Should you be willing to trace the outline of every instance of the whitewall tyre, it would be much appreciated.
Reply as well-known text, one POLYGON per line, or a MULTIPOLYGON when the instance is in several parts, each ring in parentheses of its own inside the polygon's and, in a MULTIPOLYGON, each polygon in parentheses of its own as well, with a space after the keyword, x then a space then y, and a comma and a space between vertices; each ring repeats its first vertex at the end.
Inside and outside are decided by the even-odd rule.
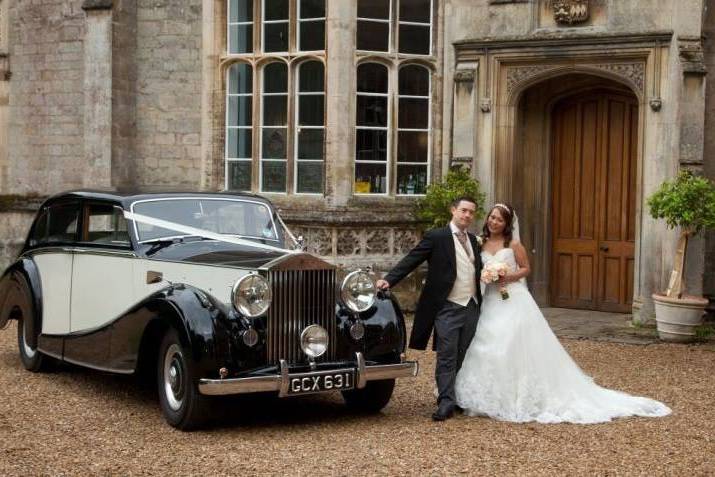
POLYGON ((17 327, 18 348, 21 361, 26 370, 33 372, 39 372, 47 370, 49 358, 28 344, 28 333, 26 329, 26 320, 23 318, 18 320, 17 327))
POLYGON ((25 283, 21 295, 21 302, 16 304, 19 309, 20 315, 17 321, 17 336, 18 348, 21 361, 26 370, 33 372, 39 372, 47 370, 50 364, 51 358, 44 355, 38 350, 36 345, 32 346, 28 342, 33 341, 37 343, 37 333, 33 325, 35 317, 30 294, 25 283), (33 339, 28 339, 34 334, 33 339))
POLYGON ((208 415, 208 399, 199 393, 197 385, 197 379, 190 354, 182 344, 177 332, 172 328, 165 334, 161 344, 156 365, 158 390, 160 404, 164 417, 171 426, 187 431, 199 428, 206 422, 208 415))

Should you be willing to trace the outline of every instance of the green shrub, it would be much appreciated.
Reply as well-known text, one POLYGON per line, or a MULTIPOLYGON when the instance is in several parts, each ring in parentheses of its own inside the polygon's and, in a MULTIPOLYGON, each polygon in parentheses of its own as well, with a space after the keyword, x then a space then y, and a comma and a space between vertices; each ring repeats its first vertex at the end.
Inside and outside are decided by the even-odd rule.
POLYGON ((649 197, 647 202, 653 219, 664 219, 670 228, 680 227, 694 234, 704 229, 715 229, 715 183, 707 178, 696 176, 688 171, 681 171, 675 180, 662 183, 659 189, 649 197))
POLYGON ((468 196, 474 198, 477 207, 475 219, 481 218, 484 214, 485 195, 481 190, 479 182, 470 177, 469 171, 461 167, 457 167, 448 172, 441 182, 437 182, 428 186, 425 197, 416 201, 414 215, 421 223, 423 228, 427 229, 445 226, 451 219, 450 207, 453 200, 461 196, 468 196))

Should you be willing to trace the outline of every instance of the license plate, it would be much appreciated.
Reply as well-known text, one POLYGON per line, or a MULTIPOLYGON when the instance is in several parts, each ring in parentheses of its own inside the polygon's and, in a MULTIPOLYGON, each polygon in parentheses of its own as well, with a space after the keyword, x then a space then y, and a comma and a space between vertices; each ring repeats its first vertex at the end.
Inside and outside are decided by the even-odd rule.
POLYGON ((345 390, 354 388, 355 376, 355 371, 352 369, 348 370, 313 373, 309 373, 297 375, 292 375, 289 379, 288 395, 309 394, 337 390, 345 390))

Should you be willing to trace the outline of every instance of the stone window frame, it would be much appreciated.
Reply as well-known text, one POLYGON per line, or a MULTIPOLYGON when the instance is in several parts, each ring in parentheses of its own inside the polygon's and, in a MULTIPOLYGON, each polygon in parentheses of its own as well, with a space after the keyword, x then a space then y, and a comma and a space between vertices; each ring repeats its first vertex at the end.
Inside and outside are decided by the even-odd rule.
MULTIPOLYGON (((296 192, 297 178, 297 130, 298 73, 301 65, 306 62, 317 61, 323 65, 324 87, 327 83, 327 70, 325 58, 319 55, 310 54, 300 56, 290 59, 276 55, 270 55, 256 58, 233 58, 224 65, 225 70, 224 79, 225 83, 224 94, 225 98, 224 133, 224 178, 223 182, 225 190, 230 190, 252 192, 275 195, 325 196, 325 134, 323 140, 323 189, 322 193, 296 192), (263 86, 264 68, 268 65, 277 61, 284 62, 287 68, 288 83, 287 98, 286 151, 286 186, 283 192, 264 191, 262 185, 262 151, 263 107, 263 86), (229 112, 228 101, 229 94, 228 79, 230 68, 235 64, 248 64, 252 71, 252 120, 251 135, 252 139, 251 156, 251 189, 230 189, 229 163, 239 161, 248 162, 249 158, 228 158, 228 131, 235 126, 229 126, 228 116, 229 112)), ((324 129, 327 117, 324 104, 324 129)))
MULTIPOLYGON (((254 65, 248 61, 239 60, 228 64, 226 68, 225 109, 224 128, 225 132, 224 149, 224 190, 241 190, 229 188, 230 166, 231 163, 249 162, 252 170, 255 155, 253 131, 254 125, 255 96, 256 94, 255 88, 256 74, 254 65), (251 97, 251 110, 250 114, 251 120, 250 125, 246 126, 236 125, 229 125, 229 117, 230 109, 229 104, 231 96, 244 97, 251 97), (231 129, 242 130, 240 129, 248 130, 251 141, 251 157, 229 157, 229 134, 231 129), (229 77, 232 67, 241 64, 247 65, 251 73, 251 92, 246 94, 239 93, 235 94, 230 93, 230 79, 229 77)), ((237 133, 236 139, 239 143, 239 136, 237 133)), ((255 176, 252 172, 251 179, 255 176)))
POLYGON ((232 2, 241 0, 225 0, 225 22, 224 27, 226 27, 224 52, 228 57, 239 56, 262 56, 266 55, 293 56, 303 54, 323 54, 327 46, 327 14, 329 6, 329 0, 325 0, 325 17, 300 19, 300 8, 301 0, 288 0, 288 20, 264 20, 265 2, 271 0, 252 0, 252 21, 236 22, 231 22, 230 10, 232 2), (273 24, 278 23, 288 23, 288 49, 284 51, 265 51, 265 23, 273 24), (324 46, 323 50, 300 50, 300 32, 303 24, 323 21, 324 46), (229 44, 231 27, 238 25, 252 25, 251 45, 251 51, 243 53, 231 53, 229 44))
POLYGON ((324 11, 324 17, 319 17, 301 18, 301 6, 302 2, 299 0, 296 3, 295 27, 296 33, 296 38, 295 43, 296 51, 303 53, 317 53, 325 50, 327 39, 327 16, 328 0, 325 0, 324 11), (323 48, 324 49, 316 50, 301 49, 301 32, 304 24, 309 23, 314 23, 322 20, 323 24, 324 37, 323 48))
POLYGON ((357 20, 356 31, 356 51, 365 54, 392 54, 407 55, 421 57, 432 57, 435 53, 435 48, 434 41, 436 14, 437 10, 436 0, 429 0, 430 6, 429 23, 406 21, 402 21, 399 14, 400 0, 387 0, 390 4, 389 17, 387 20, 367 17, 360 17, 356 15, 357 20), (367 50, 357 49, 357 38, 359 26, 361 21, 365 22, 384 23, 388 23, 388 48, 386 51, 380 50, 367 50), (407 53, 400 52, 399 47, 400 26, 405 25, 429 26, 429 52, 425 54, 407 53))
MULTIPOLYGON (((266 20, 265 17, 266 10, 265 6, 266 2, 272 0, 260 0, 260 51, 266 54, 281 55, 288 55, 291 51, 293 33, 296 29, 294 24, 297 20, 297 15, 294 15, 295 9, 291 8, 296 1, 288 1, 288 12, 287 19, 273 20, 266 20), (287 25, 288 39, 287 43, 288 49, 284 51, 266 51, 266 38, 265 36, 267 24, 280 24, 285 22, 287 25)), ((254 2, 254 11, 256 6, 256 2, 254 2)))
POLYGON ((355 101, 356 107, 355 123, 354 128, 356 145, 354 149, 355 152, 353 170, 353 194, 357 196, 386 196, 390 194, 391 188, 392 173, 391 160, 392 145, 393 114, 393 104, 392 97, 393 89, 392 84, 391 65, 385 64, 385 62, 375 58, 368 58, 356 65, 355 73, 356 81, 355 101), (386 183, 384 192, 357 192, 356 187, 358 182, 357 167, 361 164, 382 164, 382 161, 364 160, 357 159, 357 138, 359 130, 383 130, 386 132, 385 177, 386 183), (357 118, 359 114, 358 107, 358 97, 362 95, 370 97, 384 97, 387 107, 386 120, 386 126, 363 126, 357 124, 357 118), (384 93, 370 93, 357 91, 357 78, 360 67, 368 64, 375 64, 383 67, 387 76, 387 91, 384 93))
POLYGON ((226 52, 229 54, 234 54, 251 55, 255 50, 255 5, 255 1, 252 1, 252 16, 249 21, 242 21, 231 22, 231 5, 232 1, 239 1, 237 0, 226 0, 226 19, 227 23, 226 38, 226 52), (232 27, 236 27, 237 31, 240 31, 240 26, 250 26, 251 31, 250 40, 250 51, 233 53, 230 52, 232 27))
POLYGON ((433 105, 435 90, 434 86, 437 66, 434 60, 417 57, 405 57, 401 53, 398 58, 390 58, 380 55, 371 55, 358 58, 355 67, 355 76, 357 80, 357 67, 367 63, 377 63, 386 67, 388 75, 388 109, 386 179, 386 191, 382 193, 359 193, 355 191, 356 176, 357 130, 357 82, 355 88, 354 95, 356 106, 353 126, 354 136, 352 179, 352 195, 358 197, 398 197, 403 198, 424 197, 425 194, 398 194, 397 174, 398 160, 397 151, 399 128, 398 120, 399 112, 399 72, 401 68, 408 66, 419 66, 425 68, 429 74, 430 94, 428 102, 428 155, 427 162, 423 163, 427 170, 427 180, 425 187, 431 184, 434 156, 432 148, 434 144, 435 122, 433 117, 435 113, 433 105))
POLYGON ((258 101, 259 106, 258 111, 259 121, 257 125, 258 133, 258 159, 259 165, 258 184, 258 192, 263 193, 285 194, 288 190, 288 163, 289 155, 288 151, 289 133, 291 129, 289 125, 289 120, 290 112, 289 108, 291 92, 290 69, 288 63, 279 59, 274 58, 269 61, 262 62, 258 69, 259 80, 258 101), (264 170, 267 163, 279 163, 284 162, 285 175, 284 190, 264 190, 264 170), (266 105, 265 107, 266 98, 274 97, 278 98, 283 97, 285 102, 285 125, 268 125, 264 124, 266 105), (267 130, 284 130, 284 147, 285 149, 283 158, 270 157, 265 157, 264 144, 264 134, 267 130), (273 65, 282 65, 285 69, 285 90, 278 92, 265 92, 266 85, 265 81, 267 77, 264 70, 273 65))
MULTIPOLYGON (((266 0, 253 0, 253 13, 252 51, 244 53, 230 53, 229 34, 231 24, 230 17, 231 0, 225 0, 225 12, 223 42, 223 59, 221 67, 223 71, 225 112, 224 116, 223 161, 223 185, 225 190, 238 190, 278 196, 294 195, 323 197, 326 193, 325 152, 325 133, 323 140, 323 191, 319 193, 296 193, 297 177, 297 139, 295 135, 297 128, 297 72, 301 63, 314 60, 322 63, 324 74, 324 87, 327 87, 327 67, 326 63, 327 37, 327 24, 324 29, 325 39, 325 50, 302 51, 298 49, 299 19, 299 8, 300 0, 289 0, 289 47, 287 52, 263 52, 263 7, 266 0), (260 133, 262 126, 263 109, 262 104, 263 69, 268 63, 282 61, 288 65, 288 88, 286 154, 286 183, 284 192, 273 192, 263 191, 262 184, 261 144, 262 140, 260 133), (232 65, 241 62, 246 63, 251 67, 253 76, 252 127, 257 131, 252 131, 251 178, 251 189, 230 189, 229 163, 234 161, 228 157, 228 72, 232 65)), ((326 22, 329 0, 325 0, 326 18, 322 21, 326 22)), ((324 128, 327 116, 324 105, 324 128)), ((316 17, 308 21, 318 21, 316 17)))
MULTIPOLYGON (((397 89, 395 93, 396 97, 397 108, 395 112, 396 121, 395 128, 395 180, 399 182, 399 167, 401 166, 415 166, 426 168, 425 184, 425 188, 431 181, 432 147, 433 137, 432 103, 433 95, 433 73, 428 67, 423 64, 411 62, 407 62, 400 65, 397 69, 397 89), (399 152, 399 136, 402 131, 407 132, 427 132, 427 143, 426 147, 427 155, 425 162, 405 161, 400 161, 399 152), (399 121, 400 99, 425 99, 427 102, 427 128, 406 128, 400 127, 399 121), (403 69, 412 66, 422 68, 426 71, 428 83, 428 92, 427 96, 422 96, 402 95, 399 89, 399 76, 403 69)), ((394 195, 399 196, 418 196, 425 195, 425 193, 415 193, 411 194, 399 192, 399 183, 397 182, 394 195)))
POLYGON ((325 156, 326 114, 325 108, 326 100, 326 66, 324 62, 309 58, 296 63, 294 71, 294 112, 292 136, 294 140, 293 161, 293 187, 294 195, 305 195, 322 196, 325 192, 325 164, 326 160, 325 156), (320 163, 322 167, 322 192, 298 192, 298 171, 300 163, 320 163), (300 110, 300 102, 301 96, 323 96, 323 119, 322 126, 310 125, 302 125, 299 120, 300 110), (302 129, 316 130, 320 129, 323 133, 323 147, 321 159, 307 158, 299 158, 299 135, 302 129), (323 87, 322 92, 300 90, 300 78, 302 67, 312 62, 316 62, 321 65, 323 72, 323 87))

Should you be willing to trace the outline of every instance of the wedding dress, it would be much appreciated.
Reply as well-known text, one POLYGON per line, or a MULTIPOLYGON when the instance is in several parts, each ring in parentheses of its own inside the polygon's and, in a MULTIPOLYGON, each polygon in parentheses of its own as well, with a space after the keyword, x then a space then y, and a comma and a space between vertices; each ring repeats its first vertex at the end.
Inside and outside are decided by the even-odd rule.
MULTIPOLYGON (((584 424, 610 421, 614 418, 633 415, 653 417, 669 415, 671 411, 666 405, 651 399, 633 396, 599 386, 579 368, 562 346, 550 328, 524 283, 520 281, 506 286, 510 297, 503 301, 499 290, 500 284, 488 284, 486 288, 476 333, 467 351, 461 368, 457 375, 455 388, 457 403, 469 415, 484 415, 501 420, 517 422, 537 421, 543 423, 571 422, 584 424)), ((516 272, 517 266, 513 250, 505 247, 493 255, 482 250, 481 256, 485 265, 491 261, 500 261, 516 272)))

